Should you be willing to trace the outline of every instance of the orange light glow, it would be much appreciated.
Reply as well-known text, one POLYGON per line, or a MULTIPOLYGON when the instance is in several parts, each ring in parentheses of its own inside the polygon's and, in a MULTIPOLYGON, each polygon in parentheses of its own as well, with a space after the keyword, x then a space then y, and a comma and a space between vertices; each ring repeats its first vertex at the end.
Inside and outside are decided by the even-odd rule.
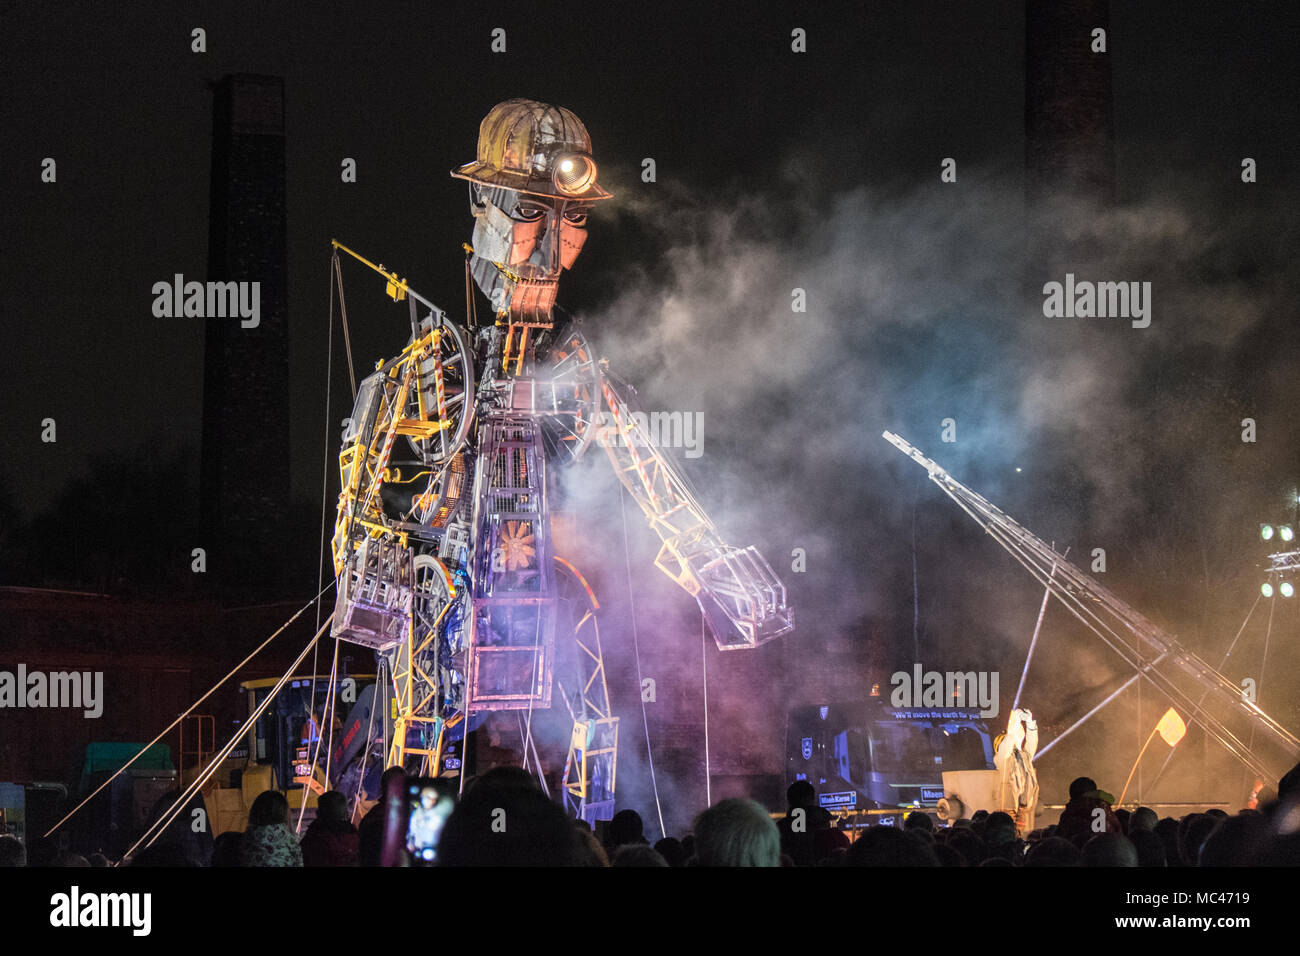
POLYGON ((1174 748, 1183 738, 1187 730, 1185 722, 1171 706, 1162 717, 1157 726, 1158 732, 1167 745, 1174 748))

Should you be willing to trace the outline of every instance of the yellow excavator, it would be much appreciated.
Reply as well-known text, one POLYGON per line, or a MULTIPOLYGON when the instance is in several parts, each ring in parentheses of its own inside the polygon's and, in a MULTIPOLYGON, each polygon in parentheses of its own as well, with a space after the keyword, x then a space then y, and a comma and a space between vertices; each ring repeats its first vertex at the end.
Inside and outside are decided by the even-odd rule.
MULTIPOLYGON (((243 732, 237 745, 218 766, 201 789, 213 836, 247 827, 250 806, 261 792, 274 789, 285 794, 295 820, 301 812, 305 822, 314 818, 318 795, 335 788, 347 794, 358 816, 373 804, 384 760, 370 751, 381 730, 384 716, 375 709, 375 674, 360 674, 339 678, 332 708, 330 704, 330 677, 293 676, 257 720, 249 719, 280 679, 266 678, 241 682, 243 732)), ((183 720, 178 758, 182 789, 210 767, 217 749, 215 716, 194 713, 183 720)))

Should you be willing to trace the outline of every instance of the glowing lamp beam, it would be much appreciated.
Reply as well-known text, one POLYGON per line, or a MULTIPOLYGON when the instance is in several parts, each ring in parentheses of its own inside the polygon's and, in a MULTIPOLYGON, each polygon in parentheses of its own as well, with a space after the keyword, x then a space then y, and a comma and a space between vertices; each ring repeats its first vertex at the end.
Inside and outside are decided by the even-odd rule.
POLYGON ((1116 806, 1122 805, 1129 785, 1138 766, 1146 750, 1158 734, 1170 747, 1176 746, 1183 738, 1186 732, 1186 725, 1172 706, 1164 714, 1145 742, 1134 763, 1116 806))

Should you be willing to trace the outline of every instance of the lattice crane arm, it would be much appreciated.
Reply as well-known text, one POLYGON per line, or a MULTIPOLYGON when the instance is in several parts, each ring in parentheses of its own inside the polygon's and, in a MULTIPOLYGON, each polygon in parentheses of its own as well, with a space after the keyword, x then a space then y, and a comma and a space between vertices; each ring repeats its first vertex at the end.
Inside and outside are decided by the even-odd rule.
POLYGON ((1257 775, 1275 781, 1283 768, 1278 760, 1300 758, 1300 738, 1269 716, 1234 682, 1146 618, 982 496, 963 485, 900 436, 887 431, 882 436, 927 470, 929 477, 1085 625, 1212 736, 1257 775), (1179 681, 1180 677, 1205 693, 1198 701, 1179 681))
POLYGON ((738 548, 727 544, 695 496, 677 465, 657 446, 638 411, 632 389, 606 372, 601 379, 601 393, 614 422, 602 441, 619 480, 637 502, 650 525, 662 542, 655 564, 698 601, 719 648, 724 650, 754 647, 793 630, 793 612, 787 604, 785 587, 755 547, 738 548))

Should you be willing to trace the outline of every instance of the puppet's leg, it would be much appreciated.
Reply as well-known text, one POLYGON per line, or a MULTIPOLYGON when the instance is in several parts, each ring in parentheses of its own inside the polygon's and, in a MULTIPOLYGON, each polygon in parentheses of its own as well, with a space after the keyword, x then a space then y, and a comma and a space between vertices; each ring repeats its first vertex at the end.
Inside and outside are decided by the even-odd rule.
POLYGON ((563 665, 558 684, 573 721, 562 786, 566 809, 585 822, 613 818, 614 808, 619 720, 611 712, 598 626, 599 605, 591 588, 576 568, 557 556, 556 563, 557 602, 557 641, 563 644, 563 665))

